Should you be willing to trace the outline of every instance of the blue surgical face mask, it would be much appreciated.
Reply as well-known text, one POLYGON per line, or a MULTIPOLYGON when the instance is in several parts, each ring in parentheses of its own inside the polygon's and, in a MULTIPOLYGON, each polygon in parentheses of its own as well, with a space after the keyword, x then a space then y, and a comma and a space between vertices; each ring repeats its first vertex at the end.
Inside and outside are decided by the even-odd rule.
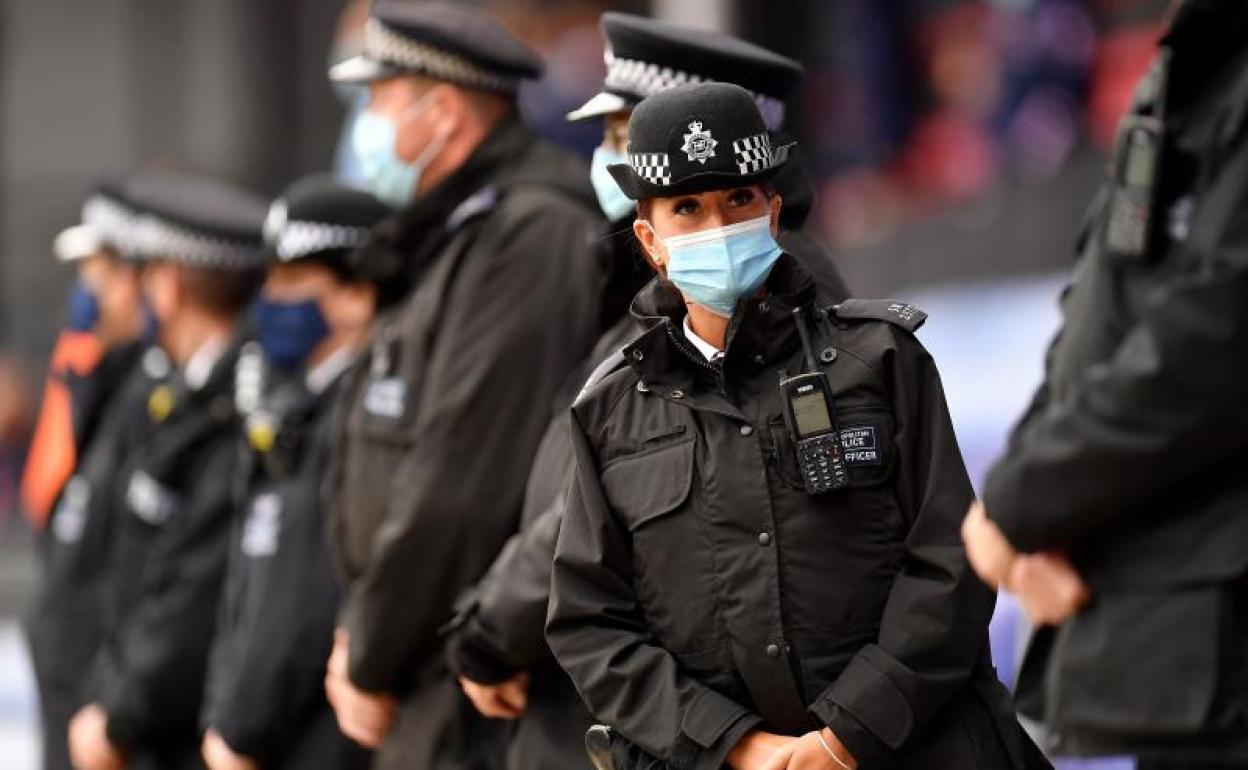
POLYGON ((721 316, 731 316, 739 299, 754 294, 763 283, 782 251, 771 234, 771 217, 763 217, 730 225, 662 239, 668 253, 667 278, 690 300, 721 316))
POLYGON ((257 339, 268 360, 277 367, 288 370, 297 368, 305 362, 319 343, 327 337, 330 331, 317 301, 313 299, 290 303, 275 302, 261 297, 256 303, 254 311, 257 339))
POLYGON ((629 162, 627 154, 599 147, 594 150, 591 164, 590 179, 602 211, 612 223, 622 219, 627 215, 635 213, 635 204, 622 191, 608 170, 608 165, 625 164, 629 162))
POLYGON ((371 192, 381 201, 397 209, 405 208, 414 202, 422 174, 445 145, 448 137, 435 137, 412 163, 407 163, 398 156, 396 148, 400 120, 408 120, 413 112, 424 108, 428 93, 409 108, 399 120, 368 111, 360 112, 352 128, 352 147, 364 178, 371 192))
POLYGON ((101 311, 98 296, 80 280, 74 287, 69 295, 67 324, 69 329, 80 332, 92 332, 99 323, 101 311))

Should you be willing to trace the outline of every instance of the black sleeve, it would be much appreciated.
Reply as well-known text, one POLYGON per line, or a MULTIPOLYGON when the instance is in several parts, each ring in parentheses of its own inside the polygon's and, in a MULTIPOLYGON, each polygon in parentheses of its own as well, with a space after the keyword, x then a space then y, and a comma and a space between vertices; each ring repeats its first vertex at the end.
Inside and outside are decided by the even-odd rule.
POLYGON ((246 756, 263 758, 281 750, 292 726, 300 725, 322 696, 325 667, 331 650, 334 622, 341 591, 332 570, 319 513, 313 494, 300 494, 289 502, 305 504, 302 510, 289 505, 283 509, 277 550, 265 560, 262 572, 236 549, 232 554, 231 571, 250 568, 245 595, 235 597, 242 621, 214 641, 210 693, 205 712, 205 724, 216 730, 233 750, 246 756))
POLYGON ((674 767, 719 770, 732 747, 761 719, 742 706, 686 674, 668 651, 654 643, 634 592, 630 538, 626 529, 609 508, 588 442, 574 414, 573 437, 576 471, 556 549, 547 636, 552 650, 594 715, 650 754, 674 767), (684 728, 692 724, 714 729, 698 729, 696 741, 684 728))
POLYGON ((986 655, 986 630, 994 605, 994 595, 971 571, 960 538, 960 524, 973 497, 934 361, 911 337, 899 338, 891 368, 900 461, 895 481, 895 495, 909 526, 898 573, 884 608, 877 642, 860 649, 837 680, 811 704, 811 711, 833 730, 864 767, 885 766, 905 742, 939 715, 956 692, 964 686, 986 655))
POLYGON ((397 467, 384 519, 374 538, 371 558, 364 572, 349 586, 342 619, 350 635, 349 677, 357 686, 370 691, 395 691, 413 662, 440 656, 438 630, 451 618, 453 602, 460 592, 482 576, 516 525, 531 461, 549 419, 549 405, 563 379, 592 341, 596 267, 587 234, 591 220, 548 206, 478 239, 455 282, 419 394, 410 448, 397 467), (595 275, 578 285, 579 275, 595 275))
POLYGON ((138 740, 159 739, 166 729, 197 722, 207 658, 226 561, 232 508, 227 479, 232 479, 237 450, 232 436, 225 431, 197 463, 198 477, 177 520, 153 542, 151 550, 145 554, 138 603, 97 658, 97 700, 108 715, 107 731, 110 741, 124 747, 138 740))
POLYGON ((1199 267, 1180 272, 1152 294, 1115 353, 1101 364, 1089 367, 1063 399, 1052 402, 1015 432, 1007 450, 988 476, 984 498, 989 514, 1018 549, 1028 552, 1071 547, 1100 533, 1183 481, 1248 449, 1248 400, 1243 397, 1248 370, 1248 306, 1244 301, 1248 287, 1248 239, 1243 214, 1248 208, 1248 147, 1241 147, 1203 197, 1187 248, 1199 267))
POLYGON ((485 684, 499 683, 549 657, 544 631, 549 598, 552 563, 562 516, 562 498, 523 530, 512 537, 482 580, 462 596, 448 641, 448 662, 453 671, 474 681, 485 684))

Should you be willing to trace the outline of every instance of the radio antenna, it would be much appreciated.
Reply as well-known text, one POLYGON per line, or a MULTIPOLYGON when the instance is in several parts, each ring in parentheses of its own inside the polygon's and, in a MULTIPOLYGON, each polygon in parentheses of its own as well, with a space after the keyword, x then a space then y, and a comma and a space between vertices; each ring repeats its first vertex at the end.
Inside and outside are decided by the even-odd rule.
POLYGON ((813 372, 817 371, 811 343, 808 332, 802 318, 802 308, 799 307, 792 310, 792 316, 800 338, 808 371, 813 372))

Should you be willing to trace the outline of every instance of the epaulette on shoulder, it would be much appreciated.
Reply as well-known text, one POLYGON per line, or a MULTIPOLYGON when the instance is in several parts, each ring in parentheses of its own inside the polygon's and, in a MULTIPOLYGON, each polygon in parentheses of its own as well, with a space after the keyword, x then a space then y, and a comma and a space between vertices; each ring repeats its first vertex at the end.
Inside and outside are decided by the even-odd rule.
POLYGON ((622 348, 617 350, 596 366, 575 398, 574 405, 579 403, 598 385, 611 374, 628 365, 622 348))
POLYGON ((498 188, 492 184, 483 188, 467 198, 452 210, 446 221, 447 231, 454 232, 458 230, 469 221, 492 211, 498 203, 500 196, 498 188))
POLYGON ((848 299, 829 308, 829 314, 836 319, 845 320, 875 320, 887 322, 913 333, 923 325, 928 317, 926 312, 916 306, 899 300, 879 299, 848 299))

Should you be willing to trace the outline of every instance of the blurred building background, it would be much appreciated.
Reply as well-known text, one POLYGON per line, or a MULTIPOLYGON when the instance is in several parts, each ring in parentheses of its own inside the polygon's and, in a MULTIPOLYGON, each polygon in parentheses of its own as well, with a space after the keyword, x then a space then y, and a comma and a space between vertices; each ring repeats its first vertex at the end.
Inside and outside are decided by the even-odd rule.
MULTIPOLYGON (((549 74, 522 97, 525 114, 544 134, 587 152, 598 140, 597 126, 569 127, 562 115, 597 89, 603 73, 597 17, 606 8, 645 13, 737 34, 803 61, 809 73, 792 125, 818 182, 817 229, 834 249, 851 287, 861 296, 897 295, 926 305, 933 318, 922 336, 941 364, 963 447, 977 482, 1039 377, 1042 349, 1057 321, 1056 296, 1071 266, 1072 243, 1103 168, 1114 125, 1158 35, 1167 0, 464 0, 486 4, 549 58, 549 74)), ((351 164, 336 154, 345 117, 361 105, 359 92, 333 90, 324 76, 328 63, 352 51, 367 3, 352 0, 6 0, 0 10, 0 762, 18 770, 34 766, 33 703, 15 620, 33 588, 31 544, 14 501, 14 480, 37 399, 32 394, 60 321, 71 274, 48 256, 51 237, 76 219, 81 198, 97 175, 142 165, 199 169, 272 195, 298 174, 351 164)), ((1021 638, 1007 605, 994 628, 994 652, 1007 679, 1021 638)))

